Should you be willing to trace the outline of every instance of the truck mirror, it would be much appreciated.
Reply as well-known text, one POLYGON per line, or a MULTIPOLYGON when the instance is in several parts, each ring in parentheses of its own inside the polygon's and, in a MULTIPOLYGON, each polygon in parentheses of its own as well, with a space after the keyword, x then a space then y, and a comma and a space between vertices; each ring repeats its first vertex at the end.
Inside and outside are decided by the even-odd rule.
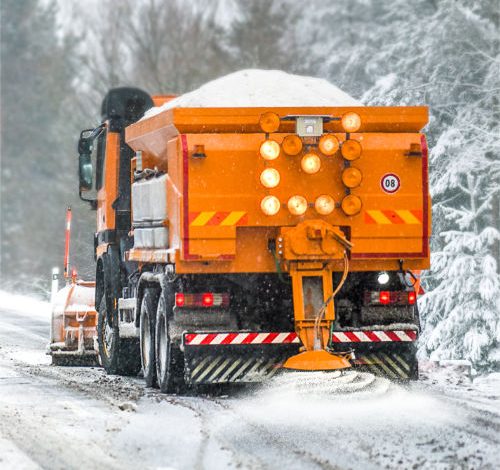
POLYGON ((78 152, 80 155, 83 154, 87 154, 91 155, 93 148, 93 140, 90 138, 84 135, 79 139, 78 144, 78 152))
POLYGON ((79 179, 80 191, 87 191, 92 189, 93 177, 93 170, 90 153, 80 153, 79 158, 79 179))

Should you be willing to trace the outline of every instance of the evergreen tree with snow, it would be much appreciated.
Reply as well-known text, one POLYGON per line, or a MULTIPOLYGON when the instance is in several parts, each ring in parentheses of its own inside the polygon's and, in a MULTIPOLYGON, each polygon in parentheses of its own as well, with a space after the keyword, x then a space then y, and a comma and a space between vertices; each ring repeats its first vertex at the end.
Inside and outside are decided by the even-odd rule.
POLYGON ((441 359, 470 359, 477 368, 491 368, 500 366, 500 285, 498 244, 500 240, 499 228, 500 164, 498 91, 500 87, 499 72, 500 57, 498 46, 498 13, 494 4, 488 1, 472 5, 464 1, 443 0, 435 3, 423 1, 417 4, 396 1, 386 8, 385 16, 392 19, 385 31, 384 45, 367 58, 366 68, 378 67, 375 84, 363 95, 365 104, 389 105, 396 104, 429 104, 431 113, 428 133, 431 150, 431 191, 433 198, 433 228, 431 269, 424 278, 428 292, 420 301, 424 328, 420 343, 422 352, 441 359), (419 10, 420 3, 426 7, 419 10))

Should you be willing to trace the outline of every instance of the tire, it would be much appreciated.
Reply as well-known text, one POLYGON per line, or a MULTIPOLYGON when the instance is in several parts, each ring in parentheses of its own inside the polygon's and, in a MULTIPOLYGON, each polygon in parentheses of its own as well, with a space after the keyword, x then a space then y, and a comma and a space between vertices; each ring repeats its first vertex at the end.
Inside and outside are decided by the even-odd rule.
POLYGON ((137 375, 140 370, 140 364, 139 349, 137 340, 125 340, 120 338, 117 318, 113 315, 108 315, 106 298, 105 293, 101 299, 98 314, 98 326, 97 330, 100 361, 108 374, 115 375, 137 375))
POLYGON ((140 329, 140 345, 142 369, 145 381, 147 387, 152 387, 156 385, 156 372, 155 349, 155 334, 156 312, 158 297, 157 292, 151 289, 146 289, 141 304, 140 329))
POLYGON ((172 318, 173 296, 168 292, 163 291, 159 298, 156 316, 156 337, 155 342, 156 372, 157 382, 161 392, 166 393, 174 393, 183 385, 184 363, 182 355, 178 345, 172 343, 169 332, 169 323, 172 318))

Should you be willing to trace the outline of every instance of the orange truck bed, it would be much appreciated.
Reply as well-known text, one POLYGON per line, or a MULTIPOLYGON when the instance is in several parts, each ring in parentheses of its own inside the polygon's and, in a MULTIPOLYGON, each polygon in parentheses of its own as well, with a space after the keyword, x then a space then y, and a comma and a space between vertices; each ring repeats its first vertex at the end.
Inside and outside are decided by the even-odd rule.
MULTIPOLYGON (((425 269, 429 267, 430 201, 428 186, 428 160, 426 139, 421 130, 428 121, 428 107, 327 107, 295 108, 177 108, 165 110, 136 122, 126 129, 126 143, 136 151, 141 151, 143 165, 167 172, 168 251, 132 249, 128 258, 135 261, 162 260, 176 263, 176 271, 180 273, 225 273, 276 272, 275 260, 269 248, 269 241, 279 239, 282 227, 292 227, 306 220, 321 220, 341 229, 351 243, 350 271, 398 270, 402 259, 406 269, 425 269), (304 137, 302 152, 295 156, 287 155, 282 148, 278 157, 270 162, 259 155, 260 146, 267 139, 275 140, 281 147, 285 137, 295 133, 295 121, 289 117, 299 115, 329 116, 324 123, 324 132, 334 134, 341 148, 331 157, 320 153, 315 139, 304 137), (340 117, 352 110, 362 118, 358 132, 347 134, 341 126, 340 117), (301 157, 310 151, 319 155, 321 166, 316 174, 308 174, 301 168, 301 157), (314 203, 320 195, 330 195, 337 204, 330 215, 321 215, 315 209, 314 203), (286 202, 295 194, 307 199, 308 207, 304 215, 291 215, 286 202), (268 189, 261 184, 260 175, 267 167, 279 171, 280 181, 276 188, 268 189), (270 111, 280 117, 279 129, 271 133, 264 132, 259 123, 262 116, 270 111), (277 215, 265 215, 261 209, 261 200, 268 195, 276 196, 282 204, 277 215), (347 215, 342 208, 342 201, 350 195, 361 199, 361 210, 354 215, 347 215), (342 156, 346 140, 357 141, 361 146, 361 155, 351 161, 342 156), (342 173, 348 168, 354 168, 361 181, 354 187, 346 186, 342 173)), ((342 260, 332 263, 332 270, 342 271, 342 260)))

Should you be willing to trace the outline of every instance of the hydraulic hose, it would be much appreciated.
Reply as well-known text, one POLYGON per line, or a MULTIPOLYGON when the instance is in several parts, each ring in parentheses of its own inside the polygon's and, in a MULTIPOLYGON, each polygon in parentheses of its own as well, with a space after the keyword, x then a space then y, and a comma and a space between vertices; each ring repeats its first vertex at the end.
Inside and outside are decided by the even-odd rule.
POLYGON ((345 283, 349 270, 349 262, 347 253, 344 249, 344 268, 342 277, 339 283, 336 288, 327 300, 323 304, 319 310, 315 318, 314 329, 314 350, 319 350, 324 348, 322 344, 322 338, 320 330, 320 326, 321 322, 324 318, 326 310, 330 302, 332 302, 337 294, 345 283))

